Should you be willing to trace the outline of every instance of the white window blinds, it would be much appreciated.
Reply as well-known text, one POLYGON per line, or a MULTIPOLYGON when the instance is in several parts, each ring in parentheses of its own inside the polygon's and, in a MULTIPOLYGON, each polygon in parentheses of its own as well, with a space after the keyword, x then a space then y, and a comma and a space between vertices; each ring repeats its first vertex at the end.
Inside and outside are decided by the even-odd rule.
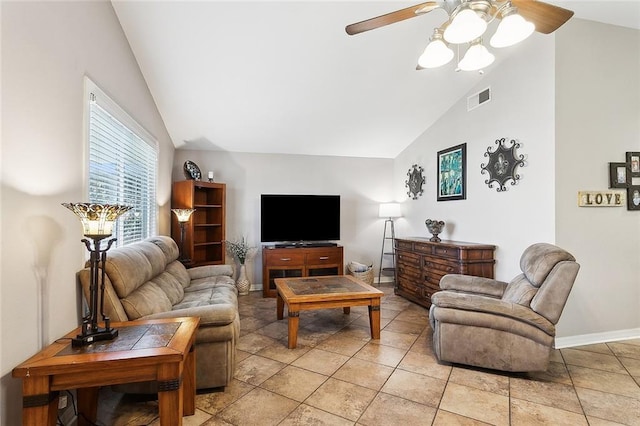
POLYGON ((133 120, 99 90, 91 90, 89 94, 88 127, 89 151, 89 201, 97 203, 122 204, 134 207, 118 221, 114 233, 119 247, 157 234, 157 207, 156 198, 157 166, 157 143, 133 120))

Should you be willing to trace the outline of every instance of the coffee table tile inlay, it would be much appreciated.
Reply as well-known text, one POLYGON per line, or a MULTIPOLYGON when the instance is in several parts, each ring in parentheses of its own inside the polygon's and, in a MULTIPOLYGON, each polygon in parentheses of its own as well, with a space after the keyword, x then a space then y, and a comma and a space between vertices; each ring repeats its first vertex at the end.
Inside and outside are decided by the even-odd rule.
POLYGON ((195 353, 193 349, 199 318, 185 317, 153 320, 143 320, 111 324, 120 331, 118 337, 111 341, 101 341, 85 347, 72 348, 70 338, 79 333, 79 329, 72 331, 15 368, 12 376, 23 380, 23 425, 55 425, 59 391, 77 388, 78 402, 78 425, 94 424, 97 413, 97 401, 99 386, 153 380, 158 382, 158 397, 161 425, 182 425, 182 415, 192 415, 195 411, 195 353))
POLYGON ((288 346, 291 350, 297 346, 297 337, 299 322, 299 312, 303 310, 337 308, 342 306, 344 314, 350 314, 350 306, 368 306, 369 320, 372 339, 380 339, 380 302, 383 292, 349 275, 340 275, 309 278, 280 278, 275 280, 277 291, 277 316, 278 320, 284 319, 284 304, 288 306, 288 346))

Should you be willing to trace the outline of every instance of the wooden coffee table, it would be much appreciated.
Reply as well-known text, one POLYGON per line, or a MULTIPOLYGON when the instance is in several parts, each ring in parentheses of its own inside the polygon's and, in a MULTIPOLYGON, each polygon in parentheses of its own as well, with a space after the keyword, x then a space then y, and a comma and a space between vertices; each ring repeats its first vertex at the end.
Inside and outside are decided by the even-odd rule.
POLYGON ((342 307, 345 314, 350 314, 350 306, 368 306, 370 328, 372 339, 380 339, 380 302, 383 292, 349 275, 332 276, 293 278, 281 278, 275 279, 277 291, 277 320, 283 319, 284 307, 285 302, 288 307, 288 348, 292 349, 296 347, 299 322, 299 312, 303 310, 321 309, 342 307))
POLYGON ((58 406, 58 395, 60 390, 77 389, 78 407, 78 425, 95 424, 99 386, 142 381, 157 381, 160 418, 160 424, 169 426, 182 425, 182 416, 195 414, 195 353, 193 349, 196 330, 199 324, 199 318, 184 317, 153 320, 130 321, 111 325, 119 330, 119 335, 111 341, 103 341, 81 348, 72 348, 70 339, 80 332, 79 328, 69 333, 12 370, 13 377, 23 379, 23 425, 55 425, 58 406))

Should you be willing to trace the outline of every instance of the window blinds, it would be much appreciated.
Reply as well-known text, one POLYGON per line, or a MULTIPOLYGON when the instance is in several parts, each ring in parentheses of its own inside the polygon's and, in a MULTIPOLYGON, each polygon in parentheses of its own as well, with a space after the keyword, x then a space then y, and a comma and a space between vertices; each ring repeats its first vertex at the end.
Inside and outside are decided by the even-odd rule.
MULTIPOLYGON (((146 141, 139 135, 115 116, 119 111, 113 111, 109 102, 100 102, 101 98, 91 92, 89 106, 89 124, 88 128, 89 148, 89 201, 97 203, 122 204, 134 207, 118 221, 114 233, 119 247, 155 235, 157 231, 156 175, 157 171, 157 144, 152 140, 146 141)), ((137 126, 133 119, 128 118, 137 126)))

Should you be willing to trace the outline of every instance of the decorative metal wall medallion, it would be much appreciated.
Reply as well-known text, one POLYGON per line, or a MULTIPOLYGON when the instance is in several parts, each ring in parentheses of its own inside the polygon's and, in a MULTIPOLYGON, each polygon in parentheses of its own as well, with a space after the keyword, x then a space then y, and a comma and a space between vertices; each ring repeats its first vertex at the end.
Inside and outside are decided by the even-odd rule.
POLYGON ((510 181, 511 185, 515 185, 521 176, 517 173, 517 166, 525 166, 524 155, 516 153, 516 149, 520 147, 520 144, 514 140, 510 140, 511 146, 507 147, 505 144, 506 139, 502 138, 495 141, 498 146, 493 153, 489 146, 483 156, 490 158, 487 164, 481 163, 481 174, 488 173, 489 177, 485 182, 491 189, 495 181, 498 185, 497 192, 506 191, 507 187, 505 186, 506 182, 510 181))
POLYGON ((408 196, 415 200, 424 193, 422 187, 425 182, 425 179, 423 175, 424 168, 415 164, 407 171, 408 180, 405 181, 405 186, 409 188, 408 193, 407 191, 408 196))

